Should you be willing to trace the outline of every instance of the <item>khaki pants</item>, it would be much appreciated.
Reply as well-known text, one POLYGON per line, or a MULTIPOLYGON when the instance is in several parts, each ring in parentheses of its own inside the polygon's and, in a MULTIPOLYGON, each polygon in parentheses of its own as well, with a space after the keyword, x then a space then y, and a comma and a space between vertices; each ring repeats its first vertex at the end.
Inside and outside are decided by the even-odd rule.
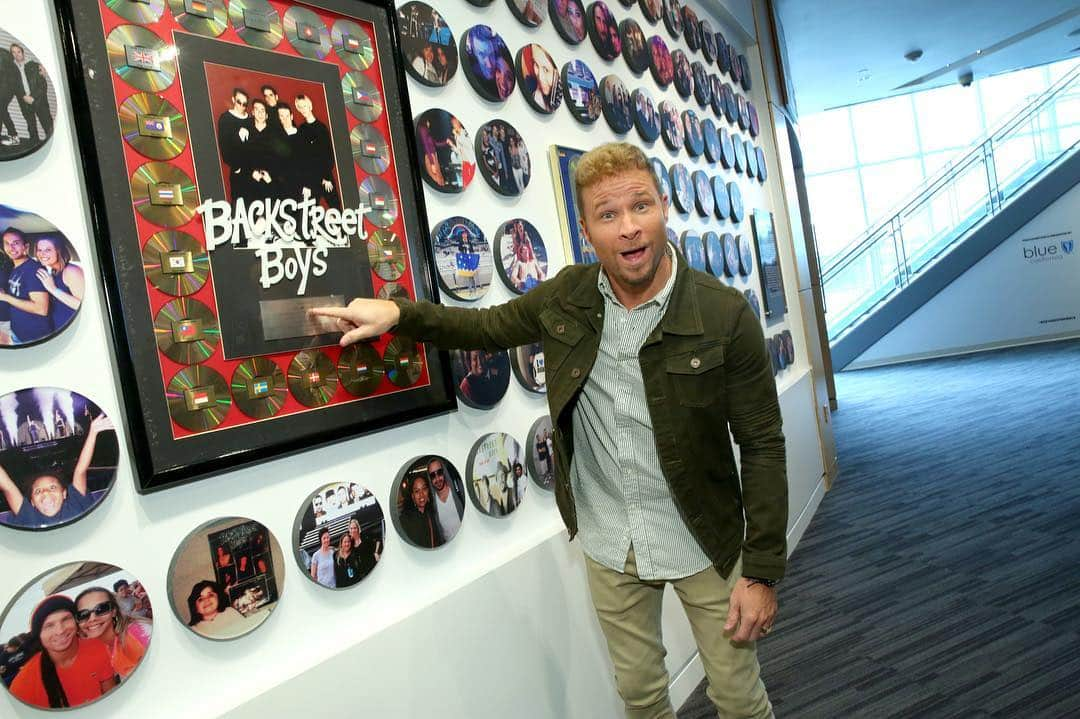
MULTIPOLYGON (((638 577, 634 553, 631 547, 623 573, 614 571, 586 557, 589 588, 615 670, 617 689, 625 704, 626 716, 631 719, 675 719, 668 693, 669 676, 664 663, 666 652, 662 642, 661 607, 665 581, 643 581, 638 577)), ((755 643, 733 643, 723 631, 729 609, 729 596, 740 574, 741 560, 726 581, 713 567, 686 578, 671 581, 689 620, 708 680, 707 694, 722 718, 763 719, 774 716, 760 674, 755 643)))

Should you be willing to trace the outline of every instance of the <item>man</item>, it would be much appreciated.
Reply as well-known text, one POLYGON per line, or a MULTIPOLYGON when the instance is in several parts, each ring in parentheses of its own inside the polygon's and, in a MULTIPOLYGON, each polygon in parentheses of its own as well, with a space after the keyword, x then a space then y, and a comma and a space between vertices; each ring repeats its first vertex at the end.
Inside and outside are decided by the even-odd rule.
POLYGON ((222 159, 229 168, 229 193, 233 202, 246 193, 248 183, 244 165, 245 156, 245 143, 249 142, 254 122, 248 112, 249 97, 241 87, 233 88, 229 108, 218 117, 218 140, 222 159))
POLYGON ((25 344, 43 339, 52 333, 53 329, 49 314, 50 297, 37 272, 43 268, 37 260, 30 257, 30 243, 23 232, 11 226, 2 233, 3 250, 14 265, 8 274, 6 286, 0 288, 0 302, 9 305, 10 333, 10 344, 25 344))
POLYGON ((667 202, 640 148, 613 142, 582 155, 574 173, 581 233, 595 249, 600 264, 570 266, 530 292, 501 306, 475 311, 402 301, 355 300, 346 308, 321 308, 315 313, 339 318, 343 345, 390 330, 448 347, 508 348, 542 340, 545 354, 549 407, 554 426, 555 496, 571 537, 581 535, 591 594, 615 669, 617 686, 630 717, 673 717, 659 623, 664 585, 671 582, 687 613, 709 682, 709 695, 723 717, 770 717, 772 713, 759 670, 754 642, 772 628, 776 613, 775 585, 786 565, 787 496, 784 440, 775 386, 760 324, 741 293, 687 266, 666 243, 667 202), (731 444, 723 440, 729 429, 741 450, 741 481, 731 444))
POLYGON ((47 80, 44 70, 40 64, 25 57, 25 48, 14 42, 10 47, 10 53, 15 65, 14 81, 16 97, 27 126, 31 141, 35 144, 46 141, 51 135, 53 130, 53 122, 47 94, 47 80), (40 123, 43 136, 39 135, 38 127, 40 123))
POLYGON ((11 53, 0 50, 0 126, 4 134, 0 136, 0 145, 7 146, 14 146, 19 145, 21 141, 11 117, 9 107, 17 92, 18 74, 11 53))
POLYGON ((28 635, 23 634, 11 637, 0 653, 0 679, 5 687, 9 687, 21 668, 30 658, 30 652, 27 645, 28 635))
POLYGON ((275 88, 271 85, 265 84, 260 89, 267 107, 268 113, 268 120, 272 123, 280 126, 280 119, 277 112, 277 108, 279 103, 279 97, 275 88))
POLYGON ((464 510, 464 498, 458 487, 453 485, 449 478, 443 461, 438 458, 433 458, 427 464, 427 475, 434 492, 434 503, 438 522, 441 528, 444 542, 454 538, 461 525, 461 520, 464 510))
POLYGON ((55 474, 43 474, 34 478, 29 487, 29 502, 6 471, 0 465, 0 490, 11 512, 8 524, 21 527, 44 527, 76 519, 94 506, 95 500, 88 495, 88 473, 98 436, 102 431, 113 430, 112 421, 103 414, 92 421, 76 463, 70 485, 66 487, 55 474))
MULTIPOLYGON (((113 583, 113 590, 122 614, 129 616, 133 613, 136 603, 129 584, 126 580, 120 579, 113 583)), ((223 548, 219 547, 219 550, 223 548)))
POLYGON ((317 201, 325 199, 330 208, 341 209, 341 202, 333 181, 334 160, 332 143, 329 130, 325 124, 314 116, 312 99, 302 94, 296 96, 293 105, 305 121, 297 127, 302 140, 301 145, 305 154, 305 159, 300 169, 301 185, 305 192, 305 196, 311 196, 317 201))

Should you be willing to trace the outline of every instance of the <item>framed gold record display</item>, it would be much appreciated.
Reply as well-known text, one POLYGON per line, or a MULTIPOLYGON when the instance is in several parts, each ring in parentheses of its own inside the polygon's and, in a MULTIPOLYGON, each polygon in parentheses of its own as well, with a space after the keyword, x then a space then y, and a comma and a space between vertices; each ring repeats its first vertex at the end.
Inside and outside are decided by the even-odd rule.
POLYGON ((344 351, 338 345, 342 329, 336 321, 314 318, 311 308, 346 305, 354 298, 391 297, 438 300, 412 127, 397 14, 387 0, 170 0, 148 4, 137 0, 59 0, 57 6, 101 270, 140 492, 150 492, 456 407, 447 355, 405 337, 386 335, 344 351))

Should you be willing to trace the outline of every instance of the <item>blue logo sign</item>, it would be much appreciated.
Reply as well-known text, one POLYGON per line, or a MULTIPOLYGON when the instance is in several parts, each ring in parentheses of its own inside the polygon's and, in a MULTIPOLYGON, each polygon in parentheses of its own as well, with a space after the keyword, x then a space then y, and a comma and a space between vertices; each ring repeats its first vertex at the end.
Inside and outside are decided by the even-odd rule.
POLYGON ((1074 240, 1064 240, 1061 244, 1063 251, 1067 254, 1072 254, 1074 247, 1074 240))

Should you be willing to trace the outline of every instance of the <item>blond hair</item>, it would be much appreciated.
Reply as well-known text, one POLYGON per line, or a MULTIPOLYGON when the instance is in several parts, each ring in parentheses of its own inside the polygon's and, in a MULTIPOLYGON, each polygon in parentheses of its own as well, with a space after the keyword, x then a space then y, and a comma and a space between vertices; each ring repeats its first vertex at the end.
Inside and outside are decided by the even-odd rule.
POLYGON ((611 177, 630 171, 641 170, 647 171, 658 193, 662 198, 663 192, 653 172, 648 159, 640 148, 635 145, 624 142, 615 142, 601 145, 583 154, 577 161, 574 171, 574 192, 578 216, 584 218, 582 195, 583 190, 611 177))

